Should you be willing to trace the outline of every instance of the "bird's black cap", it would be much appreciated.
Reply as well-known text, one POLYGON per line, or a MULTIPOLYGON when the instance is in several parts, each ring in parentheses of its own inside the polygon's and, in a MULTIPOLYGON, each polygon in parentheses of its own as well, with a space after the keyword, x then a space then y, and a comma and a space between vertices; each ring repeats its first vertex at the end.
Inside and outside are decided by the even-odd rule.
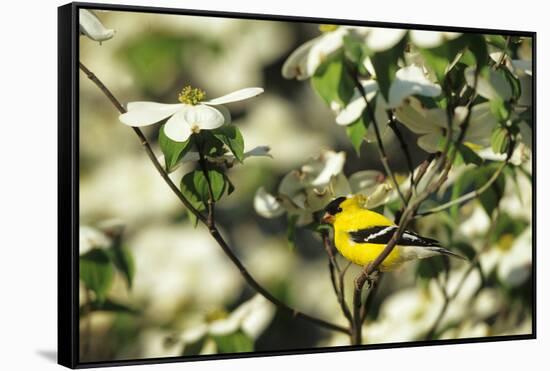
POLYGON ((325 211, 329 214, 331 215, 335 215, 343 210, 340 208, 340 204, 348 198, 342 196, 337 198, 333 200, 325 207, 325 211))

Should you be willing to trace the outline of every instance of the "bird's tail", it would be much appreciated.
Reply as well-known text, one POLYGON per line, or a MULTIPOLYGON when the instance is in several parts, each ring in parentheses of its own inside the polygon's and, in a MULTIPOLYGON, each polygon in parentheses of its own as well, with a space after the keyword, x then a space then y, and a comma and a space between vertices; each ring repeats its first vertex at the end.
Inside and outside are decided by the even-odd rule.
POLYGON ((468 260, 467 258, 462 255, 456 253, 446 249, 442 247, 437 247, 433 246, 435 247, 427 247, 431 250, 439 254, 445 255, 457 258, 464 260, 468 260))

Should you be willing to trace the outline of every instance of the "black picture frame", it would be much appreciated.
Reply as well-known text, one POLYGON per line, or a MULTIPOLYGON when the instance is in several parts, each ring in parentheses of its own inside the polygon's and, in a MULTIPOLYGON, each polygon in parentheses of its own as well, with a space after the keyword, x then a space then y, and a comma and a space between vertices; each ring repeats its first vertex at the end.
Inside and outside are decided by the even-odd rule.
MULTIPOLYGON (((172 14, 262 20, 273 20, 289 22, 303 22, 410 29, 524 36, 532 38, 533 60, 533 72, 536 78, 537 65, 536 57, 537 33, 532 31, 523 31, 416 24, 378 22, 354 20, 244 13, 123 5, 76 2, 58 7, 58 320, 58 363, 69 368, 82 368, 179 362, 299 354, 439 345, 536 339, 537 328, 536 321, 536 221, 536 108, 533 109, 533 205, 532 211, 533 231, 533 242, 532 246, 533 268, 532 290, 533 294, 532 334, 462 339, 423 341, 354 346, 344 346, 276 351, 142 359, 93 362, 80 362, 78 357, 79 341, 79 241, 78 237, 79 219, 79 75, 79 39, 78 16, 80 8, 104 10, 172 14)), ((532 96, 535 103, 537 90, 535 77, 532 86, 532 96)))

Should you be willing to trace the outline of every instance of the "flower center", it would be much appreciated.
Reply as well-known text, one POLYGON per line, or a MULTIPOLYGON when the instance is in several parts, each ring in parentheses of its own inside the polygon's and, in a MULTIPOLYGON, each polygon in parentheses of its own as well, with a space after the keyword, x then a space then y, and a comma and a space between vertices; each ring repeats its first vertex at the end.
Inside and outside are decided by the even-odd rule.
POLYGON ((192 133, 197 134, 200 132, 200 127, 196 123, 192 125, 191 128, 192 133))
POLYGON ((227 318, 229 314, 225 311, 221 309, 215 309, 213 310, 212 310, 206 314, 205 319, 207 323, 211 323, 217 320, 222 320, 227 318))
POLYGON ((326 24, 322 24, 320 25, 319 26, 319 31, 323 32, 324 33, 328 32, 332 32, 336 30, 339 26, 337 25, 326 24))
POLYGON ((498 243, 498 248, 502 251, 509 251, 512 246, 514 242, 514 237, 511 233, 506 233, 498 240, 497 245, 498 243))
POLYGON ((196 105, 206 97, 206 93, 202 90, 197 88, 193 88, 193 87, 189 85, 184 87, 181 91, 178 96, 178 100, 182 103, 192 105, 196 105))

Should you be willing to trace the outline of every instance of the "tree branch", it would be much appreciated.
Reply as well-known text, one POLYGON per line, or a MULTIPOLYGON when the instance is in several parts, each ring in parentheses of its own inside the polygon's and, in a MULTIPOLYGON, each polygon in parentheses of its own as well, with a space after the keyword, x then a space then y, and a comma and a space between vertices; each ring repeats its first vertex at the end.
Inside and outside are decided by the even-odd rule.
MULTIPOLYGON (((301 312, 287 305, 275 297, 256 281, 233 252, 221 235, 215 225, 210 226, 206 217, 195 208, 189 202, 170 178, 156 157, 147 139, 139 128, 133 126, 132 128, 138 137, 148 156, 163 179, 180 200, 198 219, 203 224, 207 226, 211 235, 229 258, 238 269, 245 280, 251 287, 280 309, 293 317, 306 320, 320 327, 331 330, 345 333, 349 333, 348 329, 342 326, 328 322, 310 315, 301 312)), ((79 67, 87 76, 103 93, 111 102, 120 113, 125 113, 126 109, 114 96, 98 77, 79 61, 79 67)))
MULTIPOLYGON (((208 164, 204 154, 204 148, 203 143, 198 143, 199 163, 199 167, 200 167, 205 178, 207 182, 209 198, 208 197, 207 218, 207 227, 210 229, 214 227, 215 223, 215 200, 211 182, 208 172, 208 164)), ((197 142, 201 141, 199 139, 197 142)))
POLYGON ((387 156, 376 117, 372 107, 369 102, 365 91, 359 80, 355 71, 350 71, 350 68, 348 68, 348 72, 353 80, 356 87, 360 93, 366 105, 366 109, 374 129, 376 138, 377 145, 377 149, 379 154, 380 160, 384 168, 386 173, 390 178, 404 206, 407 202, 400 188, 394 173, 389 165, 387 156))
POLYGON ((414 168, 410 151, 406 142, 403 136, 396 123, 395 118, 393 114, 390 109, 387 113, 389 120, 388 126, 391 128, 399 142, 406 161, 409 173, 412 193, 416 192, 415 190, 414 168))
POLYGON ((468 277, 478 264, 480 255, 490 247, 490 238, 496 225, 497 218, 493 216, 491 223, 485 236, 485 242, 484 246, 475 256, 471 261, 467 270, 465 271, 453 293, 449 295, 444 287, 442 290, 444 297, 444 303, 433 324, 430 328, 425 337, 425 340, 432 340, 443 319, 446 312, 452 301, 454 301, 464 285, 468 277))
POLYGON ((475 190, 461 196, 444 204, 416 214, 416 218, 425 216, 440 212, 449 209, 455 205, 464 203, 478 197, 490 188, 497 180, 503 171, 506 166, 507 166, 508 162, 507 161, 500 164, 500 165, 487 182, 482 186, 475 190))
POLYGON ((344 276, 347 269, 341 270, 336 260, 330 240, 328 233, 324 232, 322 234, 323 244, 327 253, 329 260, 329 268, 331 277, 331 281, 340 307, 343 314, 351 325, 352 321, 352 316, 349 308, 347 304, 345 299, 344 284, 344 276), (336 279, 336 272, 338 272, 338 282, 336 279))

